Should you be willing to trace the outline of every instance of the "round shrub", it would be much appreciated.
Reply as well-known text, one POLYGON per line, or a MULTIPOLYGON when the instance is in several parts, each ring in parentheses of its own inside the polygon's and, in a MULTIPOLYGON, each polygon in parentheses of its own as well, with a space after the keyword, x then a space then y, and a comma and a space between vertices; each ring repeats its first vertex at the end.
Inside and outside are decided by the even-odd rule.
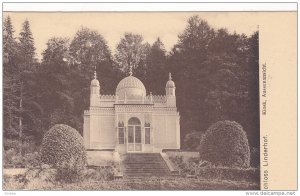
POLYGON ((42 162, 58 169, 66 168, 68 170, 74 168, 74 170, 83 169, 86 164, 86 152, 84 146, 84 142, 82 137, 76 130, 69 126, 62 124, 57 124, 52 127, 44 136, 41 147, 41 160, 42 162))
POLYGON ((241 167, 245 168, 250 166, 250 151, 248 141, 246 134, 241 125, 236 122, 232 121, 224 120, 226 121, 220 121, 210 126, 202 138, 199 149, 200 149, 200 156, 202 160, 210 161, 213 165, 219 166, 232 167, 241 167))

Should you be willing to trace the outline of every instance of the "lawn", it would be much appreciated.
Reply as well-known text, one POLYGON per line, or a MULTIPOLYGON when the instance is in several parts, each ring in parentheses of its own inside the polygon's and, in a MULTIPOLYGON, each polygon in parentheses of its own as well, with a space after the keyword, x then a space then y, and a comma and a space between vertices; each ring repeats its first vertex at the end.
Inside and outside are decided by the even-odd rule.
POLYGON ((125 179, 106 181, 93 181, 91 180, 73 183, 50 182, 42 181, 38 179, 33 179, 29 181, 22 182, 21 178, 17 176, 14 177, 10 176, 5 176, 3 190, 255 190, 259 189, 259 185, 257 183, 243 182, 221 180, 211 180, 189 179, 180 177, 156 178, 153 177, 149 178, 129 179, 125 179))
POLYGON ((222 181, 209 181, 203 180, 181 179, 142 179, 134 180, 124 180, 104 182, 88 182, 64 185, 60 186, 57 186, 53 189, 58 190, 250 190, 259 189, 259 186, 256 184, 244 182, 222 181))

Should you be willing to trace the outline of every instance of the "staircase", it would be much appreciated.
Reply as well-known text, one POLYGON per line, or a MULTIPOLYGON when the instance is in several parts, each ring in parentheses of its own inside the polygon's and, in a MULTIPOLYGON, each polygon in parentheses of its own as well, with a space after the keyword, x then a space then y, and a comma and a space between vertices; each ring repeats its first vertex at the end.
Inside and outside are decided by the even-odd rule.
POLYGON ((123 160, 123 172, 125 176, 130 177, 141 177, 156 176, 160 177, 162 176, 166 176, 170 175, 170 171, 164 160, 159 153, 129 153, 127 154, 126 154, 123 160))

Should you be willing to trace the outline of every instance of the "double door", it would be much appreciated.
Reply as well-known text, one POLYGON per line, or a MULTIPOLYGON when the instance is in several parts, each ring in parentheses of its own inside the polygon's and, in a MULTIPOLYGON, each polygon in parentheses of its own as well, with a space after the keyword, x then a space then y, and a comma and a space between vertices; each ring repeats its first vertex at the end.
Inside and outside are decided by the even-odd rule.
POLYGON ((141 152, 142 150, 142 135, 141 126, 139 125, 130 125, 128 126, 127 145, 127 151, 130 152, 141 152))

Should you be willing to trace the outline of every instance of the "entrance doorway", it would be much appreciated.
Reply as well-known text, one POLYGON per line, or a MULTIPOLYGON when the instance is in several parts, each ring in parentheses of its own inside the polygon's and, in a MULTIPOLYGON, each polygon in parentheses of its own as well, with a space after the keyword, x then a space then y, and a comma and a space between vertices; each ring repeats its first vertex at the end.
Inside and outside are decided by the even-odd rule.
POLYGON ((141 123, 139 119, 135 117, 133 117, 129 119, 128 124, 127 145, 127 151, 130 152, 141 152, 142 150, 142 138, 141 127, 141 123))

